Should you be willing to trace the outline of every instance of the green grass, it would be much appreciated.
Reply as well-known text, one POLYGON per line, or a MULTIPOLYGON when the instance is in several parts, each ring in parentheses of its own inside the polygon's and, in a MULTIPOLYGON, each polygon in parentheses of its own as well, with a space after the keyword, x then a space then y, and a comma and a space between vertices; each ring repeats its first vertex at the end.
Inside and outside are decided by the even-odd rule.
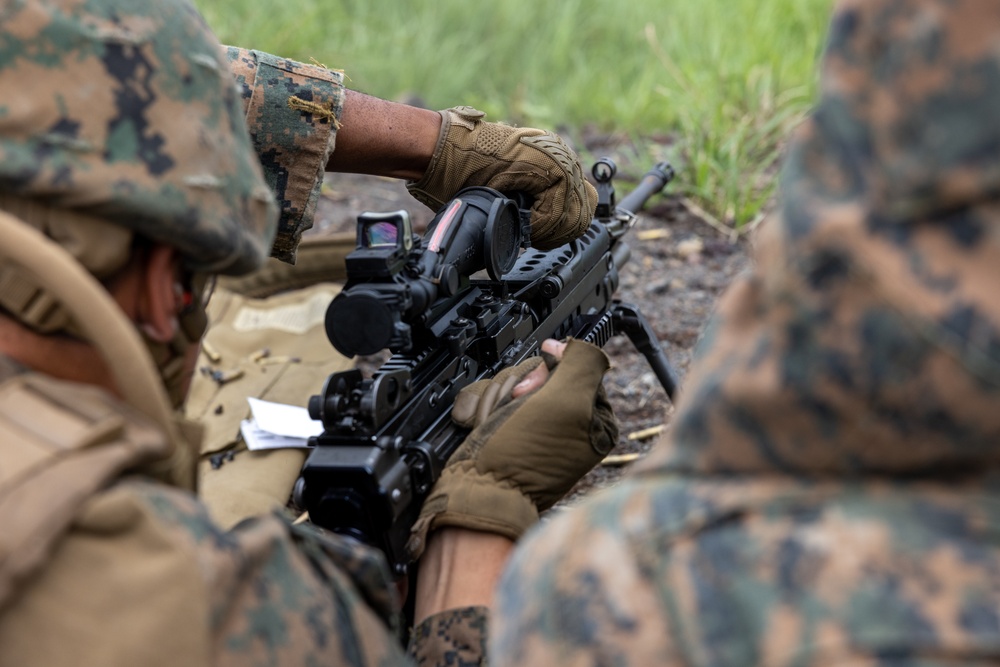
POLYGON ((737 227, 753 220, 772 194, 776 160, 783 138, 808 108, 815 96, 815 67, 833 0, 627 0, 617 3, 593 0, 500 0, 492 3, 463 0, 297 0, 291 3, 274 0, 195 0, 223 41, 346 70, 352 88, 390 99, 417 97, 433 109, 468 103, 487 111, 492 118, 520 124, 556 128, 571 135, 587 125, 635 137, 670 137, 670 143, 644 142, 650 159, 669 158, 680 168, 676 187, 713 215, 737 227))

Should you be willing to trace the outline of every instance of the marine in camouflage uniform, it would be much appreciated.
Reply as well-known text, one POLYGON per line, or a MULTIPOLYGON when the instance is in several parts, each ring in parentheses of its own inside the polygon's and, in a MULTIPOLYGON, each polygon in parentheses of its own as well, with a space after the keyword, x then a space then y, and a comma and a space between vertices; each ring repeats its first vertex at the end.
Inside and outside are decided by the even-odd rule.
MULTIPOLYGON (((245 521, 231 531, 222 531, 192 495, 197 428, 173 412, 186 392, 185 359, 205 329, 198 276, 247 273, 260 265, 273 246, 275 254, 289 259, 314 210, 319 180, 331 154, 344 98, 340 74, 258 53, 229 49, 229 62, 193 7, 181 0, 139 4, 122 0, 42 0, 4 7, 0 41, 0 118, 0 225, 6 238, 0 253, 0 350, 29 337, 60 359, 66 348, 103 356, 120 399, 92 384, 67 381, 83 371, 67 366, 47 374, 45 353, 36 353, 30 364, 0 355, 0 665, 398 664, 408 662, 398 643, 397 599, 380 556, 345 541, 293 526, 278 514, 245 521), (177 253, 182 270, 175 297, 183 304, 170 340, 127 319, 107 293, 126 270, 149 269, 136 253, 162 258, 165 247, 177 253), (276 231, 275 192, 280 200, 282 219, 276 231), (241 86, 233 86, 231 64, 241 86)), ((448 613, 443 623, 462 626, 480 654, 485 628, 482 609, 448 613)), ((431 632, 438 639, 422 644, 426 661, 446 661, 453 641, 431 632)), ((516 134, 477 120, 464 122, 456 133, 516 134)), ((570 176, 579 214, 588 219, 586 188, 570 176)))
MULTIPOLYGON (((279 516, 264 517, 224 533, 183 487, 191 484, 190 452, 149 416, 93 388, 56 381, 0 355, 3 458, 0 492, 1 553, 0 664, 245 664, 250 658, 268 663, 359 664, 405 662, 395 637, 394 600, 381 561, 371 554, 293 527, 279 516)), ((5 9, 0 88, 23 92, 6 96, 0 118, 3 206, 58 240, 100 279, 114 274, 127 259, 132 232, 177 246, 192 271, 244 272, 260 264, 269 251, 274 232, 274 202, 255 157, 226 59, 192 7, 181 3, 160 3, 141 8, 112 2, 29 4, 5 9), (173 114, 190 132, 162 132, 165 114, 173 114), (57 96, 42 95, 39 81, 56 83, 65 76, 57 96), (76 58, 50 44, 74 39, 76 58), (104 247, 86 242, 89 233, 104 234, 104 247), (36 197, 59 211, 46 216, 36 197), (71 85, 77 75, 93 87, 71 85), (35 131, 41 121, 50 128, 45 134, 35 131)), ((2 264, 3 306, 42 330, 78 332, 70 317, 7 256, 2 264)), ((300 134, 327 152, 304 164, 321 173, 331 146, 333 116, 316 123, 308 118, 300 134)), ((284 197, 285 221, 308 212, 309 195, 284 197)), ((343 92, 335 72, 321 83, 333 112, 343 92)))
POLYGON ((551 520, 522 544, 500 588, 490 650, 494 665, 938 665, 995 664, 1000 658, 1000 493, 994 468, 1000 458, 1000 235, 1000 58, 1000 5, 990 0, 842 0, 836 8, 822 65, 822 92, 818 106, 793 138, 783 172, 778 213, 761 228, 754 269, 729 289, 705 333, 670 432, 622 484, 551 520))

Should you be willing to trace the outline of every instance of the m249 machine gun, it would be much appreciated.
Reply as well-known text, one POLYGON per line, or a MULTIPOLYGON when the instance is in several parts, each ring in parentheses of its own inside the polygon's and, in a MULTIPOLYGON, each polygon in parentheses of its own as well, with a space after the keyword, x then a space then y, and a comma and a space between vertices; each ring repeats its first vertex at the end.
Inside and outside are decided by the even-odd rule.
POLYGON ((612 181, 617 168, 610 159, 601 159, 593 166, 599 201, 593 221, 585 235, 552 251, 522 250, 529 230, 527 204, 483 186, 462 190, 435 215, 422 240, 413 234, 406 211, 359 216, 357 249, 346 258, 348 282, 326 312, 326 331, 331 342, 343 355, 371 354, 388 348, 394 355, 368 379, 358 370, 334 373, 309 403, 310 416, 323 422, 324 432, 309 442, 313 447, 296 488, 296 498, 315 524, 381 548, 396 575, 406 574, 410 561, 404 546, 424 500, 449 458, 468 433, 449 418, 453 401, 461 388, 539 353, 542 340, 574 337, 602 346, 614 335, 625 333, 646 357, 671 400, 677 379, 647 321, 636 308, 613 299, 621 271, 631 253, 623 238, 647 200, 673 179, 673 168, 661 162, 646 174, 634 191, 616 203, 612 181))

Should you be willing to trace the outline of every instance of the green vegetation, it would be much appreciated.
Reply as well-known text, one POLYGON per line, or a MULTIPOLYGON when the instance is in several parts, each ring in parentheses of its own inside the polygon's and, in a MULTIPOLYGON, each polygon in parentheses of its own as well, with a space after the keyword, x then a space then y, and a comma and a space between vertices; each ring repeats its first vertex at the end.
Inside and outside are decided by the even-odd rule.
POLYGON ((459 0, 298 0, 292 3, 275 0, 195 0, 223 41, 347 70, 352 88, 390 99, 417 98, 432 109, 468 103, 489 112, 490 117, 520 124, 557 128, 569 135, 587 126, 634 137, 654 159, 670 158, 681 169, 677 187, 716 217, 739 227, 753 220, 773 192, 776 158, 783 138, 808 108, 815 96, 815 70, 832 0, 627 0, 615 3, 586 0, 502 0, 490 3, 459 0), (647 137, 668 137, 670 141, 642 142, 647 137))

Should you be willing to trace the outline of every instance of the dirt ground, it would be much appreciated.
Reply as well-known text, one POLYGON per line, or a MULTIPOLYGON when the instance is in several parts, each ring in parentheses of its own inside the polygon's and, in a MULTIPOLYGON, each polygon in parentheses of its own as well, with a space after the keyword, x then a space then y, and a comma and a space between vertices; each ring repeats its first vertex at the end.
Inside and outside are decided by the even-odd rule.
MULTIPOLYGON (((689 209, 667 186, 665 194, 650 201, 628 239, 633 254, 623 270, 618 295, 623 301, 636 305, 645 314, 683 383, 693 348, 706 321, 722 291, 747 264, 747 241, 724 234, 689 209)), ((621 424, 621 437, 613 455, 634 454, 639 456, 648 451, 658 436, 635 437, 638 433, 667 426, 672 406, 644 358, 625 337, 616 337, 604 348, 614 364, 604 383, 621 424)), ((359 212, 407 209, 418 231, 428 224, 433 213, 411 198, 399 180, 340 174, 330 174, 327 178, 313 233, 353 230, 359 212)), ((597 136, 586 143, 593 154, 612 157, 619 166, 615 184, 619 198, 628 192, 652 164, 639 163, 634 147, 597 136)), ((571 503, 595 489, 614 484, 628 464, 600 465, 580 483, 567 500, 571 503)))

